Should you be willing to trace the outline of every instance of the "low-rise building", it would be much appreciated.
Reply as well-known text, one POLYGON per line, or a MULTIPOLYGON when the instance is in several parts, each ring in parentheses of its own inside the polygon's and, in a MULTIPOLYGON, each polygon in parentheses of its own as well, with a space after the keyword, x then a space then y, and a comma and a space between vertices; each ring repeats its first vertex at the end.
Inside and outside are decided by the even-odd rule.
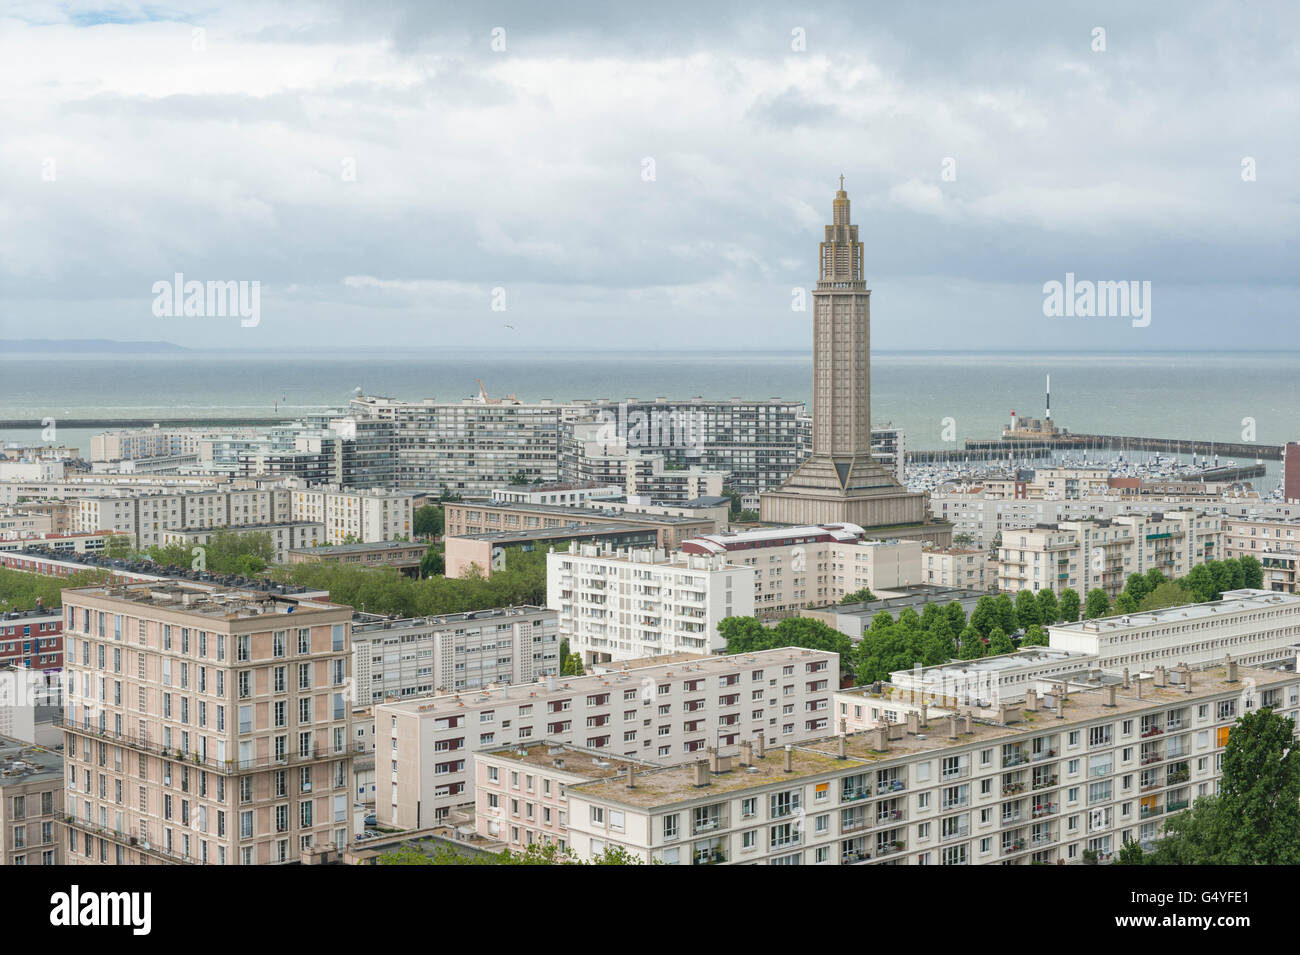
POLYGON ((1249 666, 1272 666, 1295 660, 1300 642, 1300 596, 1260 590, 1245 589, 1225 592, 1220 600, 1054 625, 1047 628, 1051 647, 1086 653, 1096 657, 1098 667, 1109 669, 1128 668, 1133 671, 1149 671, 1159 665, 1171 667, 1184 662, 1193 667, 1213 666, 1227 654, 1249 666))
POLYGON ((63 811, 63 759, 51 751, 0 735, 0 865, 63 865, 62 832, 58 824, 63 811))
POLYGON ((221 528, 180 529, 164 531, 162 535, 162 545, 181 544, 187 546, 207 546, 215 535, 222 532, 228 532, 240 535, 254 533, 267 534, 273 547, 273 563, 287 563, 291 550, 315 547, 324 539, 324 525, 305 521, 275 524, 225 527, 221 528))
POLYGON ((395 567, 409 576, 418 576, 420 564, 428 550, 428 544, 406 541, 387 541, 366 543, 349 543, 293 548, 288 551, 288 563, 292 565, 325 561, 330 561, 349 566, 368 568, 379 567, 395 567))
POLYGON ((0 666, 15 665, 37 670, 57 670, 63 666, 63 617, 60 608, 39 608, 25 611, 10 611, 0 615, 0 666))
POLYGON ((539 550, 567 550, 570 543, 591 544, 616 550, 656 548, 658 539, 658 530, 645 524, 604 524, 567 528, 551 528, 496 532, 444 538, 445 577, 465 577, 473 571, 485 576, 506 567, 509 553, 527 553, 539 550))
POLYGON ((951 547, 927 549, 923 552, 921 558, 922 573, 920 582, 936 586, 982 591, 987 589, 985 572, 988 554, 980 549, 951 547))
POLYGON ((655 763, 627 758, 611 758, 609 754, 568 744, 542 741, 531 744, 496 748, 474 754, 474 771, 476 783, 475 826, 479 837, 502 842, 511 851, 524 852, 532 844, 555 844, 562 853, 568 849, 567 788, 578 783, 617 777, 656 767, 655 763))
POLYGON ((717 530, 716 524, 710 517, 698 514, 655 513, 645 509, 614 509, 597 504, 577 506, 475 502, 449 502, 444 505, 446 536, 469 536, 483 533, 554 528, 567 528, 614 524, 634 524, 653 528, 658 535, 657 546, 666 550, 677 550, 686 539, 717 530))

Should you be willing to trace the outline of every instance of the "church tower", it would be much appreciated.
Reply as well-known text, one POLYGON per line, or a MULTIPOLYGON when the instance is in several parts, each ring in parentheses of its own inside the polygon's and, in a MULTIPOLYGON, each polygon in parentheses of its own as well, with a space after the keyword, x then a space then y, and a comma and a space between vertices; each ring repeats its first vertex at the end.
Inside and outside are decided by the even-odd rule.
POLYGON ((813 332, 812 453, 778 490, 761 494, 761 519, 766 522, 796 524, 853 523, 870 532, 874 528, 888 529, 888 536, 932 540, 944 546, 951 542, 951 524, 930 522, 925 494, 909 493, 871 455, 870 380, 870 291, 866 285, 862 244, 850 214, 850 202, 840 176, 840 188, 834 195, 832 217, 819 248, 819 275, 813 294, 813 332))

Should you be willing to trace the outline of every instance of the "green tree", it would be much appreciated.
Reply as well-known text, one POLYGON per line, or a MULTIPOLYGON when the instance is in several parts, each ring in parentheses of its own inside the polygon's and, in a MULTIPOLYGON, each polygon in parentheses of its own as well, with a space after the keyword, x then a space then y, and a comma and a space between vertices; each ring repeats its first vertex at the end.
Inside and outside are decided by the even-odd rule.
POLYGON ((1199 798, 1189 810, 1170 818, 1152 852, 1140 855, 1131 852, 1119 859, 1122 864, 1199 865, 1300 865, 1300 757, 1297 753, 1294 721, 1266 707, 1243 715, 1231 729, 1223 757, 1223 772, 1220 795, 1199 798))
POLYGON ((1043 627, 1039 625, 1031 625, 1026 631, 1021 643, 1021 647, 1044 646, 1049 646, 1049 637, 1043 627))
POLYGON ((132 540, 131 536, 127 534, 112 534, 106 538, 103 553, 107 558, 118 559, 127 558, 133 553, 132 540))
POLYGON ((422 558, 419 567, 419 574, 421 578, 445 575, 445 558, 442 549, 431 543, 428 547, 425 554, 422 558))
POLYGON ((1009 636, 999 627, 994 627, 989 635, 988 654, 993 655, 1004 654, 1014 652, 1015 647, 1009 636))
POLYGON ((842 605, 871 602, 877 599, 870 589, 865 587, 848 594, 839 602, 842 605))
POLYGON ((1147 612, 1173 606, 1179 606, 1195 602, 1194 597, 1178 583, 1170 581, 1165 581, 1157 586, 1143 598, 1138 608, 1139 612, 1147 612))
POLYGON ((1097 588, 1088 592, 1085 604, 1085 614, 1088 619, 1094 619, 1106 616, 1110 610, 1110 601, 1104 589, 1097 588))
POLYGON ((996 624, 1007 633, 1015 632, 1018 628, 1014 601, 1008 593, 1000 593, 995 598, 994 605, 997 616, 996 624))
POLYGON ((1144 574, 1132 573, 1127 577, 1124 592, 1130 595, 1136 603, 1140 605, 1141 601, 1154 587, 1144 574))
POLYGON ((1114 604, 1114 614, 1131 614, 1137 611, 1139 605, 1131 593, 1124 591, 1119 594, 1114 604))
POLYGON ((985 595, 978 598, 976 605, 970 615, 969 625, 983 636, 987 635, 993 627, 999 625, 1000 617, 996 603, 996 598, 992 595, 985 595))
POLYGON ((431 538, 441 536, 443 532, 445 519, 443 507, 435 505, 429 505, 413 510, 413 518, 412 531, 418 537, 431 538))
POLYGON ((1187 575, 1180 582, 1184 588, 1190 592, 1196 602, 1204 602, 1218 599, 1219 593, 1216 588, 1214 574, 1209 565, 1205 564, 1200 564, 1193 567, 1187 575))
POLYGON ((977 659, 986 655, 987 649, 983 642, 980 634, 974 626, 970 625, 960 634, 959 658, 963 660, 977 659))
POLYGON ((1028 589, 1022 589, 1017 594, 1015 600, 1015 614, 1018 627, 1023 629, 1041 622, 1039 605, 1035 593, 1028 589))
POLYGON ((1049 588, 1045 587, 1038 592, 1037 598, 1039 606, 1039 618, 1038 622, 1044 625, 1051 625, 1056 623, 1061 619, 1059 603, 1056 594, 1049 588))
POLYGON ((1146 576, 1150 592, 1163 583, 1167 582, 1168 578, 1157 568, 1152 568, 1147 571, 1146 576))
POLYGON ((1247 555, 1239 559, 1243 572, 1243 587, 1257 589, 1263 589, 1263 570, 1260 561, 1253 556, 1247 555))
POLYGON ((959 601, 953 600, 944 606, 944 613, 947 618, 951 629, 954 634, 959 634, 964 630, 967 625, 966 615, 964 609, 959 601))
POLYGON ((1080 598, 1078 592, 1071 588, 1066 588, 1061 592, 1059 604, 1060 619, 1068 624, 1078 620, 1080 615, 1080 598))

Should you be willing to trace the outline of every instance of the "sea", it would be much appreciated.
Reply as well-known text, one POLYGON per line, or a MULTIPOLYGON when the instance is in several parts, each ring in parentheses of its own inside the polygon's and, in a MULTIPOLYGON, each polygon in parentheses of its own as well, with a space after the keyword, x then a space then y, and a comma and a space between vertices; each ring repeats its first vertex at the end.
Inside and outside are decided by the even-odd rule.
MULTIPOLYGON (((421 352, 395 349, 382 352, 254 353, 181 352, 158 354, 0 355, 0 419, 44 419, 79 418, 229 418, 297 415, 345 406, 356 392, 410 399, 459 400, 479 393, 479 381, 490 397, 513 395, 524 401, 581 399, 778 397, 808 402, 811 388, 811 354, 806 351, 747 351, 705 352, 458 349, 421 352)), ((1012 415, 1042 417, 1046 406, 1046 379, 1050 376, 1052 417, 1057 426, 1081 432, 1278 444, 1300 439, 1300 352, 1039 353, 1017 352, 875 351, 871 359, 872 424, 904 428, 909 448, 930 449, 1000 434, 1012 415)), ((88 450, 92 429, 58 429, 57 442, 88 450)), ((41 442, 41 429, 0 429, 2 442, 41 442)))

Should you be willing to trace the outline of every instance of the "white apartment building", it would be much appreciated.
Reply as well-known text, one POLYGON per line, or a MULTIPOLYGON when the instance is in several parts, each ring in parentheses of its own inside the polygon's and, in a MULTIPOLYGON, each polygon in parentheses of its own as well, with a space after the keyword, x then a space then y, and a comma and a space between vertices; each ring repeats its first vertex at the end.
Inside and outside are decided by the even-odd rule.
POLYGON ((557 611, 560 637, 569 641, 570 653, 581 653, 584 663, 619 661, 683 652, 705 655, 726 649, 716 625, 727 616, 751 616, 754 612, 754 570, 729 562, 724 555, 676 554, 647 549, 613 552, 594 545, 572 543, 568 551, 547 553, 547 606, 557 611))
POLYGON ((1233 659, 1250 666, 1271 666, 1295 660, 1300 646, 1300 596, 1260 590, 1245 589, 1225 592, 1220 600, 1139 613, 1055 625, 1047 628, 1051 648, 1090 654, 1096 658, 1096 666, 1112 670, 1126 667, 1135 672, 1152 670, 1157 666, 1171 667, 1183 662, 1195 668, 1217 665, 1229 653, 1233 659))
POLYGON ((1124 515, 1113 519, 1046 524, 1004 534, 998 554, 997 589, 1013 593, 1023 590, 1052 589, 1056 594, 1070 587, 1081 595, 1095 588, 1103 589, 1113 599, 1124 587, 1128 574, 1157 569, 1170 579, 1184 576, 1197 564, 1219 557, 1222 551, 1222 517, 1182 509, 1147 515, 1124 515))
POLYGON ((535 606, 517 606, 438 616, 392 619, 372 614, 354 614, 352 637, 357 702, 368 704, 402 698, 472 690, 490 686, 527 683, 558 674, 561 665, 556 611, 535 606))
POLYGON ((1081 689, 1071 685, 1028 713, 976 711, 907 726, 894 724, 861 734, 775 749, 746 740, 737 750, 677 766, 573 784, 566 788, 569 848, 584 860, 616 845, 645 860, 673 864, 847 865, 888 864, 921 865, 1107 863, 1127 839, 1153 844, 1164 821, 1199 797, 1217 793, 1230 726, 1244 713, 1265 705, 1293 718, 1300 699, 1300 677, 1295 673, 1232 667, 1199 674, 1190 687, 1156 686, 1154 680, 1081 689))
POLYGON ((917 540, 870 540, 859 525, 843 524, 767 527, 733 533, 702 535, 682 543, 682 553, 724 557, 731 563, 754 568, 754 612, 765 620, 788 616, 804 608, 834 602, 865 587, 877 592, 923 582, 921 567, 922 543, 917 540))
POLYGON ((549 679, 545 682, 375 704, 376 771, 376 814, 381 823, 403 828, 423 828, 445 818, 453 807, 475 801, 473 755, 476 751, 542 740, 581 746, 617 757, 669 762, 703 752, 707 746, 730 746, 762 734, 772 745, 814 738, 827 733, 832 693, 840 675, 836 653, 790 648, 635 668, 611 674, 549 679))

